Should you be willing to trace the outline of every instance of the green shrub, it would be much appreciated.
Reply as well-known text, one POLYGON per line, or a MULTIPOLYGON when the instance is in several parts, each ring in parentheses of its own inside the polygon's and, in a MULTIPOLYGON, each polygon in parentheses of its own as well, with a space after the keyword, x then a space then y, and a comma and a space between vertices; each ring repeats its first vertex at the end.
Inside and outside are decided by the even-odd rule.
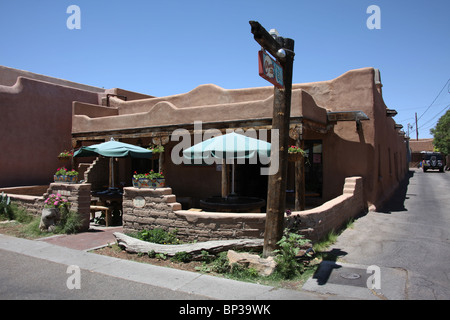
POLYGON ((227 252, 222 252, 217 255, 217 256, 215 260, 211 262, 210 266, 210 270, 213 272, 220 273, 225 273, 230 272, 231 268, 227 257, 227 252))
POLYGON ((55 232, 56 233, 61 233, 70 234, 77 233, 80 228, 82 225, 82 220, 77 212, 65 209, 60 209, 60 220, 57 225, 55 232))
POLYGON ((298 262, 296 258, 300 250, 300 246, 304 245, 310 242, 310 240, 306 239, 301 235, 294 233, 285 232, 280 241, 277 243, 280 248, 274 251, 276 253, 275 260, 277 263, 277 270, 284 278, 289 279, 294 277, 298 274, 301 274, 304 270, 304 266, 302 263, 298 262))
POLYGON ((10 197, 4 194, 4 192, 2 192, 2 194, 0 196, 0 219, 12 220, 14 219, 13 215, 13 211, 11 207, 11 202, 10 197))
POLYGON ((147 230, 143 230, 137 233, 136 237, 141 240, 154 243, 161 244, 180 244, 179 238, 178 240, 176 236, 176 231, 172 232, 167 232, 160 228, 154 228, 156 229, 147 230))
POLYGON ((181 262, 187 263, 185 262, 190 262, 192 258, 190 254, 184 251, 180 252, 177 252, 171 260, 181 262))

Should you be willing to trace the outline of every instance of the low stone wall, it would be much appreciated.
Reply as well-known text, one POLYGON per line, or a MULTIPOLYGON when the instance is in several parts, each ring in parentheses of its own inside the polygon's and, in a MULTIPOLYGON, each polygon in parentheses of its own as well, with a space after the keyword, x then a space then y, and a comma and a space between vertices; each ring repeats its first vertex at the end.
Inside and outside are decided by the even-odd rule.
MULTIPOLYGON (((159 188, 155 189, 147 188, 139 189, 130 187, 124 188, 123 211, 123 225, 125 233, 135 232, 145 229, 161 228, 167 231, 177 230, 178 237, 185 241, 193 241, 224 240, 240 238, 263 238, 265 227, 265 213, 236 213, 202 212, 183 210, 173 194, 171 188, 159 188)), ((310 210, 295 212, 285 216, 287 224, 294 226, 309 239, 317 240, 324 236, 333 229, 337 230, 351 218, 357 216, 364 210, 362 177, 352 177, 346 179, 342 195, 316 208, 310 210)))
POLYGON ((44 206, 44 200, 43 196, 35 196, 16 194, 7 194, 13 202, 24 208, 30 213, 34 215, 40 215, 44 206))
POLYGON ((71 204, 71 209, 79 214, 83 220, 83 224, 80 231, 87 231, 89 227, 90 214, 91 184, 75 184, 55 183, 51 183, 44 194, 41 196, 35 196, 7 193, 10 198, 13 201, 34 215, 41 215, 45 200, 49 194, 60 194, 66 198, 71 204))

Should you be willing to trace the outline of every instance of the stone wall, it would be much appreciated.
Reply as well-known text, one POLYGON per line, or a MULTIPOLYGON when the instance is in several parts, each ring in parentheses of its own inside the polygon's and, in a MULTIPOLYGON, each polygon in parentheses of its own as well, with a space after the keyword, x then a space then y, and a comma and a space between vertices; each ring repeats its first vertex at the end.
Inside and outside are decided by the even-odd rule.
POLYGON ((45 199, 49 194, 59 194, 67 198, 67 199, 71 204, 70 210, 77 212, 80 216, 82 220, 82 226, 80 231, 86 231, 89 229, 90 221, 90 212, 91 190, 91 185, 87 183, 83 184, 51 183, 47 192, 44 196, 45 199))
POLYGON ((260 238, 262 235, 261 230, 264 230, 264 226, 265 214, 246 214, 186 211, 181 209, 181 204, 177 202, 171 188, 144 188, 140 189, 131 187, 124 188, 123 211, 123 227, 125 233, 135 232, 145 229, 161 228, 167 231, 172 231, 177 230, 177 234, 179 238, 185 241, 193 241, 220 240, 242 238, 260 238))
POLYGON ((81 217, 83 221, 83 224, 80 231, 87 231, 89 227, 90 214, 91 184, 75 184, 55 183, 51 183, 47 190, 47 192, 41 196, 36 196, 13 194, 7 193, 11 200, 18 204, 20 206, 25 208, 29 212, 35 215, 41 215, 45 200, 49 194, 60 194, 66 198, 71 204, 70 210, 77 212, 81 217))
MULTIPOLYGON (((177 230, 178 237, 184 241, 192 241, 223 240, 241 238, 263 238, 265 227, 265 213, 238 213, 204 212, 181 210, 181 205, 176 200, 171 188, 143 189, 129 187, 124 189, 123 210, 123 225, 125 234, 146 229, 162 228, 167 231, 177 230)), ((318 240, 332 230, 339 230, 348 220, 357 216, 365 210, 365 204, 363 196, 363 186, 361 177, 351 177, 346 179, 342 195, 316 208, 304 211, 294 212, 285 216, 287 225, 293 225, 310 240, 318 240)))
POLYGON ((88 168, 83 168, 83 178, 85 182, 91 184, 92 190, 99 190, 104 189, 104 185, 108 185, 109 180, 110 160, 109 158, 101 157, 97 157, 88 168))

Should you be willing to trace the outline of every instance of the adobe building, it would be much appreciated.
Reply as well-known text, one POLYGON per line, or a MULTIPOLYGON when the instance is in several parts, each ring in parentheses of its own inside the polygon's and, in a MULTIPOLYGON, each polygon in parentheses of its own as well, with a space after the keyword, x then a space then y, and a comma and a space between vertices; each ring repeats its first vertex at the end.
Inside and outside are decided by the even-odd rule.
POLYGON ((70 164, 60 163, 57 158, 60 152, 72 150, 72 101, 80 101, 95 104, 101 104, 108 94, 121 94, 126 93, 130 100, 135 98, 150 97, 117 89, 107 90, 16 69, 0 66, 0 108, 1 112, 0 123, 0 148, 2 152, 0 159, 0 187, 28 186, 33 185, 48 185, 52 180, 55 169, 64 165, 70 166, 70 164))
POLYGON ((409 144, 411 151, 411 156, 410 167, 419 167, 419 163, 423 160, 423 156, 422 152, 433 152, 434 150, 433 140, 434 139, 431 138, 427 139, 410 139, 409 144))
MULTIPOLYGON (((167 185, 171 187, 178 200, 187 206, 197 207, 200 199, 222 194, 222 172, 219 165, 205 165, 179 164, 172 158, 172 151, 179 152, 180 140, 174 133, 183 130, 191 135, 191 146, 194 142, 195 124, 201 122, 201 134, 213 129, 222 131, 266 132, 270 142, 274 90, 272 86, 243 89, 224 89, 212 84, 202 85, 189 92, 165 97, 153 97, 119 89, 100 89, 2 67, 0 71, 0 108, 7 117, 0 118, 0 133, 3 138, 0 147, 8 151, 1 156, 0 187, 51 183, 55 169, 60 165, 55 157, 64 149, 77 148, 112 139, 144 147, 155 144, 164 146, 165 151, 154 160, 121 159, 117 161, 115 181, 123 186, 130 186, 133 171, 144 172, 152 168, 164 171, 167 185)), ((363 177, 364 199, 368 206, 378 206, 393 192, 408 170, 407 148, 404 135, 394 121, 395 111, 387 108, 383 100, 379 71, 370 67, 349 71, 335 79, 320 82, 293 84, 290 128, 291 144, 301 145, 308 154, 304 164, 305 194, 310 203, 323 203, 340 195, 346 178, 356 176, 363 177)), ((236 166, 236 192, 242 195, 263 197, 267 196, 267 177, 259 174, 261 165, 241 164, 236 166)), ((76 159, 71 163, 95 189, 108 185, 106 163, 103 159, 76 159)), ((288 201, 292 200, 293 191, 300 187, 294 178, 297 163, 291 162, 288 172, 288 201)))

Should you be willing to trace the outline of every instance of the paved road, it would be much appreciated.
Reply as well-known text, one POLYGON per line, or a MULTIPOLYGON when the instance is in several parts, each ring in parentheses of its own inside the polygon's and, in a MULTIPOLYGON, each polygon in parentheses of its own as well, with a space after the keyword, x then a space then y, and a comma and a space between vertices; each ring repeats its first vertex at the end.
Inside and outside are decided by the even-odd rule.
POLYGON ((353 228, 347 229, 338 239, 335 245, 330 249, 339 254, 338 261, 365 266, 375 265, 392 273, 397 273, 398 278, 388 277, 383 282, 383 272, 381 272, 382 281, 381 292, 386 298, 403 299, 450 299, 450 173, 429 172, 413 169, 410 173, 408 181, 400 188, 395 196, 378 212, 371 212, 355 221, 353 228), (394 283, 401 278, 405 280, 394 283))
POLYGON ((0 299, 10 299, 69 300, 75 299, 92 300, 108 300, 119 299, 123 300, 150 299, 176 300, 183 299, 189 300, 206 299, 206 297, 188 293, 178 292, 169 289, 119 278, 89 271, 79 268, 79 283, 76 279, 76 271, 70 268, 66 265, 24 255, 0 249, 0 299))

